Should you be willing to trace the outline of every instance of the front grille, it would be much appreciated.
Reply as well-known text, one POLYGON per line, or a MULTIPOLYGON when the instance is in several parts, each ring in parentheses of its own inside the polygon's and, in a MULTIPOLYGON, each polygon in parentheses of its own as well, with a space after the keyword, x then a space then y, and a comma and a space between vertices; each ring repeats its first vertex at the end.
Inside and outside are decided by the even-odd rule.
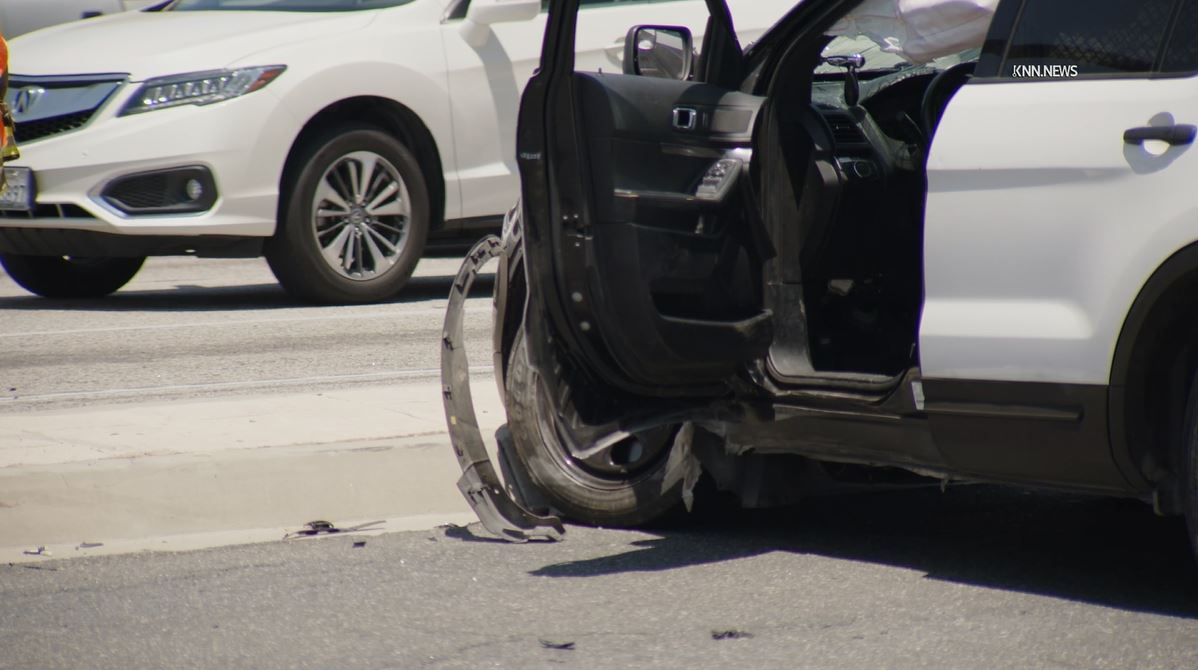
POLYGON ((30 142, 43 138, 77 129, 85 125, 94 114, 94 110, 90 110, 41 120, 21 122, 15 125, 15 136, 18 144, 30 142))
POLYGON ((16 126, 15 136, 18 142, 32 142, 78 129, 86 125, 127 79, 126 75, 112 74, 58 76, 30 76, 14 74, 10 76, 9 88, 5 99, 13 113, 16 126))
POLYGON ((32 211, 8 211, 0 210, 0 219, 18 219, 22 220, 45 219, 92 219, 96 218, 77 205, 71 204, 37 204, 32 211))

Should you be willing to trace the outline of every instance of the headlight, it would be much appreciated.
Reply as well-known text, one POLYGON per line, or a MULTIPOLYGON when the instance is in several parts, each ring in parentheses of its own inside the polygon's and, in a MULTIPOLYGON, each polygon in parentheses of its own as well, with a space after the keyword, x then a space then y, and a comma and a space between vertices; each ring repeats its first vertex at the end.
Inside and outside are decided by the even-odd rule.
POLYGON ((148 79, 120 112, 120 116, 186 105, 206 105, 231 99, 261 89, 278 77, 287 67, 282 65, 200 72, 148 79))

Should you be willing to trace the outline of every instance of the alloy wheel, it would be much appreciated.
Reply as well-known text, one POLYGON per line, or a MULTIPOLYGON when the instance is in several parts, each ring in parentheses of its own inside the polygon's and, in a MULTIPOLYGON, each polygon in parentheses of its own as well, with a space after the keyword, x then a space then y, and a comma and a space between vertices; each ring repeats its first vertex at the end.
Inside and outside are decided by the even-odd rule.
POLYGON ((318 183, 312 202, 313 232, 325 263, 342 276, 359 282, 374 279, 391 270, 399 260, 408 237, 411 208, 407 186, 394 165, 381 155, 370 151, 357 151, 345 155, 333 162, 325 171, 318 183))

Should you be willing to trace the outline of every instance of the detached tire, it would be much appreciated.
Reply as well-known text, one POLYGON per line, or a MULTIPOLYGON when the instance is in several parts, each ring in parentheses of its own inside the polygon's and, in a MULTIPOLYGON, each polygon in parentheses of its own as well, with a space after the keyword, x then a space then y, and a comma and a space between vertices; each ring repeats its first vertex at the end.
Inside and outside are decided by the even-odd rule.
POLYGON ((277 279, 290 294, 317 303, 370 303, 392 298, 405 286, 423 252, 430 224, 430 204, 426 181, 418 161, 408 149, 392 136, 370 126, 342 125, 307 142, 290 164, 281 193, 278 231, 265 245, 265 256, 277 279))
POLYGON ((681 459, 668 458, 673 439, 673 431, 667 432, 661 453, 648 456, 642 466, 630 469, 626 474, 597 471, 572 456, 560 436, 571 422, 570 417, 549 416, 544 396, 545 390, 538 376, 529 366, 525 337, 522 330, 516 337, 510 357, 505 389, 505 401, 514 454, 526 475, 546 503, 553 509, 575 521, 601 526, 622 527, 642 525, 666 514, 681 502, 684 473, 681 459))
POLYGON ((137 273, 145 261, 145 257, 125 258, 81 258, 65 256, 35 256, 0 254, 0 263, 15 282, 32 293, 49 298, 97 298, 111 294, 127 284, 137 273))

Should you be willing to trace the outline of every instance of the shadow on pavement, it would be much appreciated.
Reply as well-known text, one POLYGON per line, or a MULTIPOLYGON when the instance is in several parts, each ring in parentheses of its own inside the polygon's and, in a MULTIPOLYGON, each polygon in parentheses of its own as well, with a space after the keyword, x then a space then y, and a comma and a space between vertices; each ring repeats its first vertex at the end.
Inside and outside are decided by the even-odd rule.
POLYGON ((547 565, 530 573, 537 576, 578 578, 629 572, 650 572, 725 561, 779 551, 874 563, 922 571, 927 578, 1074 600, 1129 610, 1198 618, 1198 572, 1182 520, 1157 518, 1147 506, 1134 501, 1104 499, 985 486, 959 486, 948 490, 926 489, 819 498, 787 510, 705 514, 649 531, 661 537, 633 543, 637 550, 610 556, 547 565))
MULTIPOLYGON (((278 284, 268 283, 238 286, 209 287, 181 284, 172 289, 147 291, 123 290, 99 299, 51 299, 28 295, 0 298, 0 309, 34 311, 45 310, 98 311, 112 312, 129 311, 203 312, 211 311, 290 309, 304 307, 319 307, 291 297, 278 284)), ((448 297, 454 276, 426 276, 412 278, 398 296, 381 304, 401 304, 448 297)), ((494 285, 494 275, 478 277, 471 290, 472 297, 485 297, 491 295, 494 285)))

